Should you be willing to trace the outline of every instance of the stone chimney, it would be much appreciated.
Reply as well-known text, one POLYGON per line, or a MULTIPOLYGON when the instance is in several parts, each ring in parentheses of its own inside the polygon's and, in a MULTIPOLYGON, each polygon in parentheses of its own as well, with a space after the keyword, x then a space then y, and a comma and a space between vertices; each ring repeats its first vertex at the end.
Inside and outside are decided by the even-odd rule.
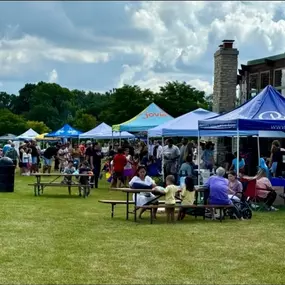
POLYGON ((237 49, 233 47, 234 40, 224 40, 214 55, 214 81, 213 104, 213 111, 218 113, 222 113, 230 111, 235 108, 237 79, 238 57, 239 53, 237 49))
MULTIPOLYGON (((214 81, 213 104, 213 111, 221 114, 222 113, 230 111, 235 108, 237 79, 238 57, 239 51, 233 47, 234 40, 224 40, 217 50, 214 55, 214 81)), ((216 145, 215 152, 217 164, 221 165, 225 158, 225 142, 224 138, 219 138, 217 139, 213 139, 216 145)), ((232 145, 235 145, 235 141, 232 141, 232 145)))

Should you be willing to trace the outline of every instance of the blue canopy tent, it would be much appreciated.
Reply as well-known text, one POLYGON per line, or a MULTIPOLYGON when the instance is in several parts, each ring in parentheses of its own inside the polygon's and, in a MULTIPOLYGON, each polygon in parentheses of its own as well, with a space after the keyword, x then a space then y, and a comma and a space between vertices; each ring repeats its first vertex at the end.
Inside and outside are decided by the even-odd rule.
POLYGON ((118 139, 122 138, 126 139, 130 138, 134 138, 136 137, 132 134, 124 131, 120 133, 121 132, 114 132, 112 131, 112 127, 104 123, 102 123, 93 129, 80 135, 79 138, 85 138, 104 139, 114 139, 118 138, 118 139))
POLYGON ((240 106, 232 111, 206 120, 199 121, 199 130, 247 130, 260 131, 258 130, 275 131, 281 131, 285 130, 285 99, 279 92, 269 85, 261 92, 250 100, 240 106))
POLYGON ((65 124, 63 127, 56 131, 50 133, 44 136, 47 137, 52 137, 69 138, 78 138, 81 133, 82 135, 82 132, 75 129, 70 126, 71 125, 65 124))
POLYGON ((218 115, 217 113, 211 112, 200 108, 195 110, 194 110, 176 118, 166 122, 153 128, 148 130, 149 137, 175 136, 183 137, 198 136, 198 121, 207 119, 218 115))
MULTIPOLYGON (((218 114, 201 108, 195 110, 187 113, 158 126, 154 128, 148 130, 148 137, 161 137, 165 136, 174 137, 198 137, 198 121, 216 117, 218 116, 218 114)), ((209 130, 211 131, 206 131, 202 132, 202 135, 207 136, 223 136, 221 137, 228 136, 235 136, 237 131, 231 131, 225 130, 219 131, 215 131, 209 130)), ((258 134, 255 132, 245 131, 240 134, 245 136, 249 135, 253 135, 258 134)))
MULTIPOLYGON (((199 131, 203 132, 204 131, 236 130, 238 139, 237 140, 237 152, 239 152, 239 137, 241 131, 281 131, 285 131, 285 99, 279 92, 269 85, 261 92, 250 100, 240 106, 232 111, 206 120, 199 121, 199 131)), ((238 166, 239 161, 237 161, 238 166)))
POLYGON ((153 128, 164 123, 173 119, 173 118, 154 103, 152 103, 135 117, 123 123, 117 125, 113 125, 111 130, 120 132, 124 131, 135 132, 147 131, 151 128, 153 128))

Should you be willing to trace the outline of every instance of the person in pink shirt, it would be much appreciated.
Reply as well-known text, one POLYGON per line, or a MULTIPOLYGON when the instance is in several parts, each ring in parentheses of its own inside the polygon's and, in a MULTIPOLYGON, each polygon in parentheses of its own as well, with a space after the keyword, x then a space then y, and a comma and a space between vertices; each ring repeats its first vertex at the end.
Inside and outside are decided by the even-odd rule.
MULTIPOLYGON (((262 169, 260 169, 255 177, 251 178, 256 180, 256 191, 257 197, 264 201, 267 207, 267 210, 272 211, 276 211, 277 209, 272 206, 277 196, 276 192, 275 192, 269 179, 267 178, 266 171, 262 169)), ((249 178, 250 180, 250 177, 246 177, 249 178)), ((246 178, 245 175, 244 178, 246 178)))

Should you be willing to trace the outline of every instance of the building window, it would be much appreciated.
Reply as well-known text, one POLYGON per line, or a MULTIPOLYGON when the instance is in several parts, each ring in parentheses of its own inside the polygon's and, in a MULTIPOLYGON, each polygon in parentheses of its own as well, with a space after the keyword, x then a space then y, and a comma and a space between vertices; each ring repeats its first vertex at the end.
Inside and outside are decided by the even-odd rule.
POLYGON ((263 89, 270 84, 270 71, 264 71, 266 72, 261 72, 260 75, 260 89, 263 89))
POLYGON ((285 69, 277 69, 275 70, 274 71, 274 87, 285 87, 285 69))
POLYGON ((254 92, 258 90, 259 89, 258 74, 259 73, 253 73, 255 74, 250 74, 249 77, 249 92, 254 92))

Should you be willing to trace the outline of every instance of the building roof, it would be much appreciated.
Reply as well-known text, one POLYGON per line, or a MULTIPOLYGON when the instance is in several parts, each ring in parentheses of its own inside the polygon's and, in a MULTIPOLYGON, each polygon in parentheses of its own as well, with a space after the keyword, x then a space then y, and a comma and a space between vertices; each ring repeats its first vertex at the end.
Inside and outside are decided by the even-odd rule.
POLYGON ((247 65, 255 65, 264 63, 268 60, 272 61, 276 61, 281 59, 285 59, 285 53, 281 53, 283 54, 280 54, 268 57, 252 60, 247 62, 247 65))

